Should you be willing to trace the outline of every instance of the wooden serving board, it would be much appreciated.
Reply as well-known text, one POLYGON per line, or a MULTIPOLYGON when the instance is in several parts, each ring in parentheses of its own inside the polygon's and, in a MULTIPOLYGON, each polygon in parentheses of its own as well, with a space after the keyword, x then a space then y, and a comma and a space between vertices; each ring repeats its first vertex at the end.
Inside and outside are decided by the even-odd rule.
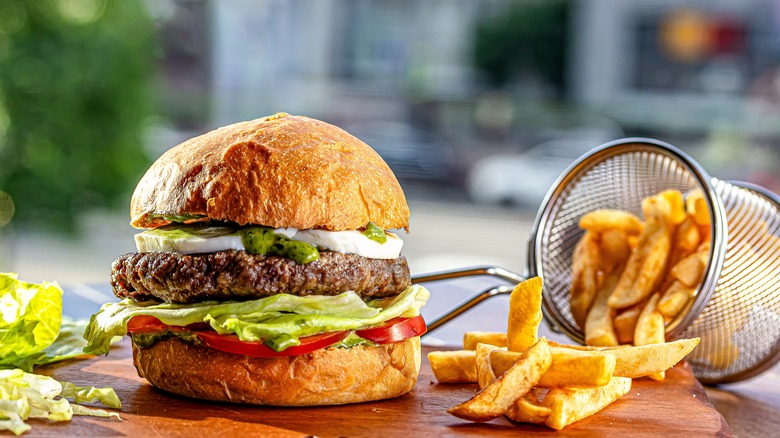
MULTIPOLYGON (((733 436, 723 417, 713 407, 700 383, 694 378, 689 367, 683 364, 667 372, 667 381, 660 383, 644 379, 635 380, 631 392, 601 412, 557 432, 540 426, 514 424, 503 418, 477 425, 446 414, 447 408, 467 399, 477 390, 476 384, 437 384, 425 358, 417 386, 411 393, 393 400, 333 407, 297 408, 272 408, 196 401, 169 394, 154 388, 138 376, 131 362, 129 344, 126 340, 113 348, 109 356, 42 367, 36 371, 81 385, 110 386, 115 388, 123 404, 121 411, 122 420, 76 416, 71 422, 53 423, 43 420, 30 422, 33 428, 26 436, 170 436, 174 437, 229 436, 245 437, 354 436, 361 437, 468 436, 534 434, 565 437, 600 436, 709 436, 728 437, 733 436)), ((432 349, 424 347, 423 354, 432 349)))

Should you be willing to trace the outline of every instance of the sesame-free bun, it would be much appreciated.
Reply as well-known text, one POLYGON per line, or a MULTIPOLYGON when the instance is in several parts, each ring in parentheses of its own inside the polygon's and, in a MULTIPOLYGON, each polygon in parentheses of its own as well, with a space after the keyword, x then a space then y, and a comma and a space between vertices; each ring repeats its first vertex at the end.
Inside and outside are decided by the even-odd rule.
POLYGON ((420 367, 421 354, 419 337, 385 345, 322 349, 300 356, 272 358, 258 358, 233 354, 194 344, 173 337, 157 342, 149 348, 140 348, 133 343, 133 360, 139 374, 153 385, 169 392, 198 399, 277 406, 301 406, 334 405, 364 402, 396 397, 408 393, 416 383, 420 367))
POLYGON ((409 210, 404 194, 392 171, 377 153, 367 145, 342 129, 316 119, 280 113, 269 117, 229 125, 188 140, 169 150, 156 161, 141 179, 131 199, 131 224, 138 228, 153 228, 170 223, 159 215, 203 215, 211 219, 238 223, 303 229, 352 230, 363 227, 372 222, 384 229, 408 228, 409 210))

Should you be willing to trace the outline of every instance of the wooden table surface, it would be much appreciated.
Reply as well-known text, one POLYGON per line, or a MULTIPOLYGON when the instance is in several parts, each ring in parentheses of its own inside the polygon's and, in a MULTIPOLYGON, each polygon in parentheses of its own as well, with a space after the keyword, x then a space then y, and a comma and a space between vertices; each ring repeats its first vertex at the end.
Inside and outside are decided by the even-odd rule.
MULTIPOLYGON (((126 339, 107 356, 38 368, 38 372, 78 384, 115 387, 123 403, 121 422, 114 419, 75 417, 70 423, 50 423, 46 421, 30 421, 33 428, 27 436, 213 436, 367 436, 468 436, 533 434, 567 437, 596 436, 733 436, 728 426, 709 401, 703 387, 693 377, 689 368, 682 364, 668 372, 668 379, 662 383, 636 378, 631 392, 598 414, 574 424, 559 432, 535 425, 516 425, 503 418, 484 424, 473 424, 448 415, 447 408, 470 397, 477 390, 476 385, 448 385, 435 383, 428 361, 424 360, 418 384, 410 394, 391 400, 334 407, 300 408, 274 408, 202 402, 172 395, 156 389, 138 377, 131 363, 129 345, 126 339)), ((424 353, 432 349, 424 346, 424 353)))

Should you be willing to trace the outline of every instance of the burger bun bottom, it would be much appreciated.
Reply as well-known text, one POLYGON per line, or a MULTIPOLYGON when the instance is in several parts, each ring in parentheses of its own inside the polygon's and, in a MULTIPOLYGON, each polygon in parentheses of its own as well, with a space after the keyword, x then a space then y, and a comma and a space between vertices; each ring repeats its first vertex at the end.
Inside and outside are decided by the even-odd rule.
POLYGON ((140 348, 133 343, 133 361, 139 375, 155 386, 171 393, 206 400, 277 406, 301 406, 334 405, 364 402, 396 397, 408 393, 415 386, 421 363, 421 350, 419 337, 384 345, 321 349, 305 355, 273 358, 259 358, 233 354, 190 343, 173 337, 157 342, 149 348, 140 348))

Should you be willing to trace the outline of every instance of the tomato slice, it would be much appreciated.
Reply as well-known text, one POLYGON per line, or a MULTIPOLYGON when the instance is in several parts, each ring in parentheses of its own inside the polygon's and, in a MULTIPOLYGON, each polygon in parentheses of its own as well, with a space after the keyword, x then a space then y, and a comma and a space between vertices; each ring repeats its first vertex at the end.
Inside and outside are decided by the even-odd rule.
POLYGON ((343 340, 348 336, 349 331, 332 332, 320 334, 299 338, 301 344, 297 346, 289 347, 279 353, 264 345, 261 341, 253 342, 242 341, 235 335, 221 335, 214 331, 198 331, 197 335, 205 345, 218 350, 236 354, 263 358, 287 356, 294 356, 306 354, 316 350, 330 346, 343 340))
MULTIPOLYGON (((152 333, 166 330, 175 331, 188 331, 196 334, 204 345, 218 350, 236 354, 264 358, 302 355, 337 343, 345 339, 351 332, 350 330, 324 333, 300 338, 301 345, 290 347, 278 353, 262 343, 262 341, 252 342, 241 341, 236 335, 222 335, 213 330, 205 323, 191 324, 185 327, 179 326, 168 326, 155 317, 147 316, 135 316, 128 321, 128 333, 152 333)), ((388 321, 382 326, 354 331, 359 336, 378 344, 384 344, 397 342, 424 334, 427 328, 422 315, 411 318, 395 318, 388 321)))
POLYGON ((184 327, 180 326, 169 326, 154 317, 141 315, 132 317, 128 322, 127 329, 129 333, 151 333, 159 331, 163 331, 167 329, 173 331, 186 331, 211 330, 211 326, 207 323, 203 322, 190 324, 184 327))
POLYGON ((128 333, 147 333, 165 330, 168 326, 155 317, 147 316, 133 316, 128 322, 127 327, 128 333))
POLYGON ((422 315, 411 318, 396 318, 389 320, 385 325, 368 329, 356 330, 355 333, 362 338, 372 341, 378 344, 383 344, 397 342, 413 337, 420 336, 426 332, 427 328, 422 315))

